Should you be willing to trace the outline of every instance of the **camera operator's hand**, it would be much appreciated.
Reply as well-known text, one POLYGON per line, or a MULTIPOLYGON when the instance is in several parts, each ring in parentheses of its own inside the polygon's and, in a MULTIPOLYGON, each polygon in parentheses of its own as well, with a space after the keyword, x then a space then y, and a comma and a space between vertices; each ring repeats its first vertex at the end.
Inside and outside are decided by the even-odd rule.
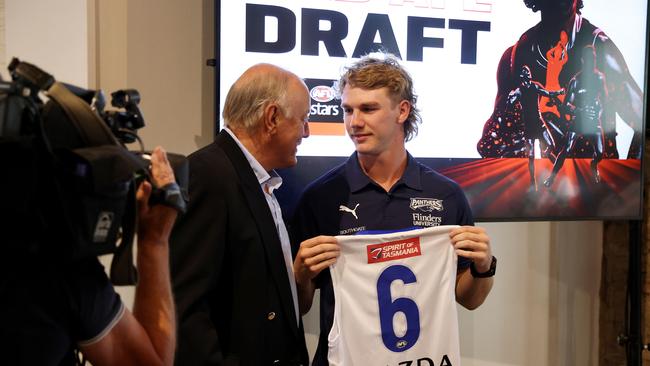
MULTIPOLYGON (((138 212, 138 236, 140 245, 145 242, 167 242, 177 214, 176 210, 168 206, 162 205, 149 206, 148 202, 152 189, 150 182, 144 181, 137 190, 138 212)), ((151 155, 151 179, 153 184, 159 188, 175 182, 174 174, 165 152, 161 147, 156 147, 151 155)))
MULTIPOLYGON (((170 281, 169 266, 169 236, 177 214, 176 209, 163 205, 149 206, 148 200, 152 190, 151 183, 144 181, 137 190, 138 212, 138 239, 137 264, 139 276, 132 313, 126 309, 122 317, 106 336, 94 344, 79 347, 93 364, 138 365, 173 365, 176 335, 175 313, 170 281)), ((158 187, 174 182, 174 175, 163 148, 157 147, 151 155, 151 182, 158 187)))

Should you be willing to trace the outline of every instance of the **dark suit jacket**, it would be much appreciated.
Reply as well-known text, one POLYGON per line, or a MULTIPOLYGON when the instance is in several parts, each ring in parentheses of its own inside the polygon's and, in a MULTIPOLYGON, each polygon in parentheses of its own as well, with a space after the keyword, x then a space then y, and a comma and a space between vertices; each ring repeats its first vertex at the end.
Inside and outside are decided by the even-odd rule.
POLYGON ((179 219, 173 231, 170 246, 171 274, 177 314, 178 328, 176 365, 308 365, 308 359, 302 324, 297 324, 289 282, 280 242, 272 215, 256 177, 239 147, 227 132, 221 131, 214 143, 189 155, 190 179, 189 187, 190 201, 187 213, 179 219))

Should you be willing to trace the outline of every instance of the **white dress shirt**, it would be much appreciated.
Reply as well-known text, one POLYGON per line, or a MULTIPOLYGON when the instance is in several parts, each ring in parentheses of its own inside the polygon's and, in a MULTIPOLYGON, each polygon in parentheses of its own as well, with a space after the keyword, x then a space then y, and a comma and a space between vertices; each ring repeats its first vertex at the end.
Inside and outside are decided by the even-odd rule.
POLYGON ((289 279, 297 323, 299 323, 299 315, 296 284, 293 269, 293 261, 289 236, 283 220, 280 206, 273 192, 276 189, 280 187, 282 183, 282 178, 273 170, 268 173, 255 158, 246 148, 229 128, 225 127, 224 130, 229 133, 240 148, 254 172, 257 178, 273 217, 281 244, 283 254, 287 273, 289 279))

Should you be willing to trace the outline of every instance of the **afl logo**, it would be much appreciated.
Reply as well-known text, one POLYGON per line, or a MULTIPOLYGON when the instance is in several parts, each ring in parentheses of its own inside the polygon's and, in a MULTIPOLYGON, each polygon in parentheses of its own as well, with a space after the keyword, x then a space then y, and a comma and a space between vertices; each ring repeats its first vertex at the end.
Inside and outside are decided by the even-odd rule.
POLYGON ((331 87, 322 85, 314 86, 310 91, 310 96, 314 101, 325 103, 330 101, 334 99, 335 95, 334 91, 331 87))

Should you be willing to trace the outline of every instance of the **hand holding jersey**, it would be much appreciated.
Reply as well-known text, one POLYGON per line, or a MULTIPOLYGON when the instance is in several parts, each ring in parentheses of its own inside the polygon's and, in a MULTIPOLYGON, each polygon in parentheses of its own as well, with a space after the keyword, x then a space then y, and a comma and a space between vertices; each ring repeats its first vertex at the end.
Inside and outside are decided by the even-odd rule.
MULTIPOLYGON (((302 242, 294 261, 294 271, 299 291, 299 299, 301 314, 305 314, 310 310, 315 288, 313 280, 321 271, 335 263, 340 253, 340 248, 335 237, 322 235, 302 242)), ((489 236, 484 228, 475 226, 461 226, 450 231, 449 235, 457 256, 471 259, 477 271, 483 273, 489 271, 492 261, 492 257, 489 236)), ((461 282, 461 275, 465 273, 470 276, 470 272, 466 270, 458 274, 458 283, 456 289, 456 296, 459 303, 469 308, 475 308, 482 303, 485 297, 478 301, 478 305, 468 305, 477 303, 469 298, 467 292, 472 291, 466 286, 459 286, 466 281, 472 281, 473 277, 461 282)), ((493 280, 489 277, 480 282, 485 282, 481 288, 487 286, 487 293, 491 287, 493 280)))
POLYGON ((340 253, 340 249, 335 237, 322 235, 303 241, 300 245, 298 252, 294 261, 294 272, 298 289, 298 294, 299 306, 301 314, 306 314, 311 307, 315 286, 313 279, 324 269, 335 263, 340 253))
MULTIPOLYGON (((488 273, 493 267, 495 260, 492 255, 489 238, 484 228, 472 226, 463 226, 450 232, 450 236, 457 255, 471 259, 474 270, 480 274, 488 273)), ((456 301, 466 308, 471 310, 475 309, 483 303, 490 291, 493 285, 493 278, 491 275, 486 277, 476 277, 469 269, 465 269, 457 274, 456 292, 456 301)))
POLYGON ((463 226, 453 229, 449 234, 450 238, 458 256, 464 257, 472 260, 476 268, 480 272, 488 272, 492 259, 489 237, 484 228, 473 226, 463 226))

